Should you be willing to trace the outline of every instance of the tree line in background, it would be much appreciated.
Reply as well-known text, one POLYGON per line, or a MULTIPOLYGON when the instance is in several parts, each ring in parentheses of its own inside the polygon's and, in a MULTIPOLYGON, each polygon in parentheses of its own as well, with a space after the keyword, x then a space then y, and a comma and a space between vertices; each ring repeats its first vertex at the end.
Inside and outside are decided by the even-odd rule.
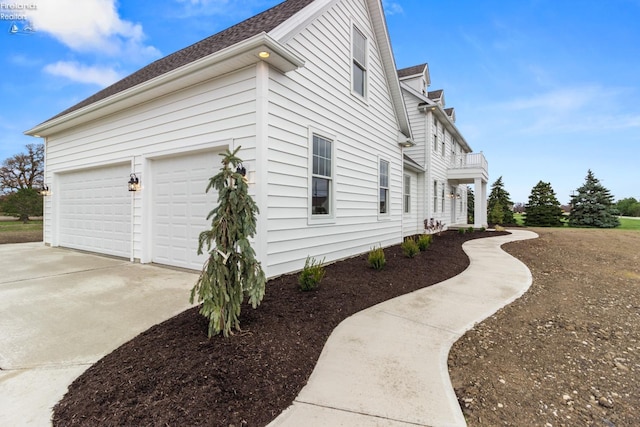
POLYGON ((572 194, 570 203, 566 207, 560 204, 550 183, 540 181, 532 188, 527 205, 513 204, 508 193, 504 188, 504 184, 501 176, 493 183, 488 201, 488 220, 490 224, 515 224, 514 212, 524 213, 524 224, 528 226, 536 226, 551 227, 562 226, 566 223, 572 227, 584 227, 613 228, 620 225, 618 215, 629 216, 640 216, 640 203, 634 198, 625 198, 614 204, 614 198, 608 189, 603 186, 589 169, 583 185, 572 194))
POLYGON ((43 210, 43 201, 39 191, 42 187, 44 182, 44 144, 27 144, 25 153, 20 153, 4 160, 0 166, 0 214, 18 216, 23 222, 27 222, 30 216, 42 216, 43 210))

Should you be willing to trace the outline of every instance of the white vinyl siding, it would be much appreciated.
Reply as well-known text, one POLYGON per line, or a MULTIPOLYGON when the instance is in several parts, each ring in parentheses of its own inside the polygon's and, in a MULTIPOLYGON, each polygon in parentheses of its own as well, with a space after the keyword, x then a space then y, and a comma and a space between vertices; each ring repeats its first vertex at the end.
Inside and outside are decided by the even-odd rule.
POLYGON ((269 83, 268 134, 268 193, 267 208, 261 207, 261 213, 268 217, 266 274, 273 276, 303 268, 307 255, 323 258, 328 262, 366 252, 374 245, 386 246, 400 242, 402 233, 402 160, 397 142, 397 124, 380 57, 374 43, 368 43, 366 104, 352 92, 352 29, 354 24, 370 42, 375 37, 367 19, 369 15, 365 0, 355 0, 336 3, 287 42, 289 48, 306 61, 304 67, 285 75, 271 70, 269 83), (323 220, 310 213, 310 129, 324 137, 334 140, 333 177, 334 206, 333 219, 323 220), (390 161, 390 213, 385 221, 378 221, 378 159, 380 155, 390 161))

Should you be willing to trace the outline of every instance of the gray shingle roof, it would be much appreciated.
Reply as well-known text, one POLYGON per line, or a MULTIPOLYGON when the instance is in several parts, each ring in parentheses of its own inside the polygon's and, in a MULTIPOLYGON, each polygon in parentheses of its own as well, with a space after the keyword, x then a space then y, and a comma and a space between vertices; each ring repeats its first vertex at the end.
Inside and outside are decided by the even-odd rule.
POLYGON ((287 0, 263 12, 183 49, 160 59, 150 64, 49 119, 47 121, 57 118, 133 87, 221 50, 261 33, 270 31, 314 1, 315 0, 287 0))
POLYGON ((397 71, 398 77, 401 78, 419 74, 423 73, 427 65, 427 63, 417 65, 401 69, 397 71))
POLYGON ((441 99, 443 94, 443 90, 441 88, 440 90, 430 91, 428 93, 428 98, 434 100, 439 100, 441 99))

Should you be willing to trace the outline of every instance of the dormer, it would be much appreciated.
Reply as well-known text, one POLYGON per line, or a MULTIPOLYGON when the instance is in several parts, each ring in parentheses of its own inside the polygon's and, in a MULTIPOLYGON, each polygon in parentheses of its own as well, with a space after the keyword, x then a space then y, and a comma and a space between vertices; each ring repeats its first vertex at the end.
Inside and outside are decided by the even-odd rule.
POLYGON ((453 123, 455 123, 456 119, 455 113, 455 109, 453 108, 447 108, 443 110, 453 123))
POLYGON ((441 88, 440 90, 430 91, 428 93, 428 98, 435 102, 443 108, 445 107, 444 91, 441 88))
POLYGON ((399 81, 406 84, 416 91, 425 95, 427 94, 428 88, 431 84, 428 63, 422 64, 402 69, 397 71, 399 81))

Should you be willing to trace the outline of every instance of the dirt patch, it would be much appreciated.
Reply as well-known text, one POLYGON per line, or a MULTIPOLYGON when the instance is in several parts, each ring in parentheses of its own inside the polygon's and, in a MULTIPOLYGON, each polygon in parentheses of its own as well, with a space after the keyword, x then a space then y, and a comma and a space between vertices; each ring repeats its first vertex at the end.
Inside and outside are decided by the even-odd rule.
POLYGON ((18 243, 33 242, 43 242, 43 233, 41 229, 37 231, 5 231, 0 234, 0 244, 18 243))
POLYGON ((265 298, 258 310, 243 307, 241 322, 244 332, 229 339, 219 338, 207 339, 207 322, 193 308, 147 331, 100 360, 73 383, 65 397, 54 409, 54 424, 59 426, 80 425, 151 425, 264 426, 289 406, 307 381, 331 331, 346 317, 380 302, 442 281, 460 273, 468 266, 469 261, 462 249, 462 243, 470 239, 505 234, 476 232, 460 235, 456 232, 446 232, 435 237, 432 246, 412 259, 404 257, 399 246, 384 249, 387 263, 383 271, 376 271, 368 267, 366 255, 334 263, 326 268, 326 275, 318 290, 306 293, 298 291, 297 275, 285 276, 269 281, 265 298))
POLYGON ((475 327, 454 344, 449 356, 450 374, 457 395, 469 426, 527 425, 548 426, 627 426, 638 425, 640 402, 638 387, 640 378, 640 233, 632 231, 577 229, 532 229, 540 234, 539 239, 506 244, 504 249, 524 262, 533 274, 533 286, 523 297, 475 327))

